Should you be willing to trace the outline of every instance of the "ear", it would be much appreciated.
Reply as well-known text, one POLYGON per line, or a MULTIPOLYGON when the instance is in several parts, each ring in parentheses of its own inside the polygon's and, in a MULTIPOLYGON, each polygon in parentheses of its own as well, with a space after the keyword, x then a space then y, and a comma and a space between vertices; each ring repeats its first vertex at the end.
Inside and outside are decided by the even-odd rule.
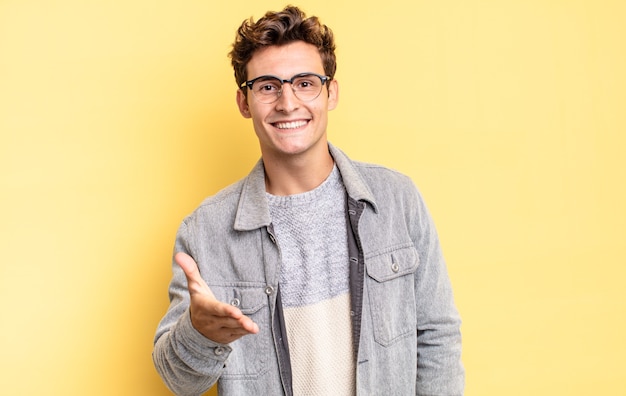
POLYGON ((247 100, 247 98, 242 89, 237 89, 236 99, 239 110, 241 114, 244 118, 251 118, 251 115, 247 100))
POLYGON ((333 79, 328 83, 328 92, 329 96, 328 101, 328 110, 332 110, 336 108, 338 103, 339 95, 339 84, 337 80, 333 79))

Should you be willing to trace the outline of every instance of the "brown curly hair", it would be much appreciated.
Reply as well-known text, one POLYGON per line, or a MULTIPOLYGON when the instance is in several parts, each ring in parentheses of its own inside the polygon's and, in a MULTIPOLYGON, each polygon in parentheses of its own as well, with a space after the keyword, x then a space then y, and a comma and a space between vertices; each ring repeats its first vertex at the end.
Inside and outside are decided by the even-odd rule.
POLYGON ((302 41, 316 46, 321 56, 325 74, 333 79, 336 69, 335 44, 333 34, 330 28, 320 22, 316 16, 307 17, 298 7, 288 6, 279 12, 268 12, 255 23, 252 18, 243 21, 237 32, 232 51, 229 54, 234 71, 236 81, 239 86, 247 80, 246 66, 256 51, 262 48, 274 45, 280 46, 296 41, 302 41))

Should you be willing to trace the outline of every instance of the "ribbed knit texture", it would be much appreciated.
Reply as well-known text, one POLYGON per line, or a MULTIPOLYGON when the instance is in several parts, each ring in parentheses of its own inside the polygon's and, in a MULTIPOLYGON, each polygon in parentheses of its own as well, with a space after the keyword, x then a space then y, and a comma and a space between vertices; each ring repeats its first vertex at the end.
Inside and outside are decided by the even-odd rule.
POLYGON ((314 190, 305 193, 288 196, 275 196, 268 194, 271 215, 282 258, 280 288, 288 337, 293 377, 294 395, 355 395, 355 365, 352 348, 347 243, 345 205, 346 195, 339 171, 336 166, 327 180, 314 190))

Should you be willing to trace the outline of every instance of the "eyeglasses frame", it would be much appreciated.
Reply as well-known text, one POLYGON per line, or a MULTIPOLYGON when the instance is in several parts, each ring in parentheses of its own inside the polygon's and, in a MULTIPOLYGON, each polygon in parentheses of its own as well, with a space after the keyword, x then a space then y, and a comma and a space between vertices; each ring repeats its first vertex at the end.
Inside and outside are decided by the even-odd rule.
MULTIPOLYGON (((246 88, 253 92, 255 99, 262 103, 269 104, 276 102, 282 95, 283 89, 285 83, 290 83, 295 94, 297 98, 296 92, 293 88, 293 84, 294 80, 300 77, 307 76, 315 76, 319 78, 322 84, 322 87, 333 78, 329 76, 324 76, 316 73, 310 72, 302 72, 304 73, 299 73, 293 76, 289 79, 281 79, 280 77, 273 75, 263 75, 247 81, 243 82, 240 86, 241 89, 246 88), (281 82, 281 87, 277 94, 276 99, 270 102, 261 102, 257 97, 252 90, 252 85, 258 80, 262 79, 265 78, 273 78, 281 82)), ((308 100, 303 100, 298 97, 298 99, 302 101, 307 102, 314 100, 318 97, 322 90, 315 97, 308 100)))

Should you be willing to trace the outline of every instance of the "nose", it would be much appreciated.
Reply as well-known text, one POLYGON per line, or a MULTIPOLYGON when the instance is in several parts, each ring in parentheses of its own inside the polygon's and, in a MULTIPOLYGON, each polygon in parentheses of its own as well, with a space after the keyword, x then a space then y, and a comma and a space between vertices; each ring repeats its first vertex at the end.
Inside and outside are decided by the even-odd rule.
POLYGON ((298 98, 297 98, 291 85, 291 83, 284 83, 282 87, 281 94, 278 99, 276 103, 276 110, 287 113, 291 112, 295 110, 299 107, 300 102, 298 98))

